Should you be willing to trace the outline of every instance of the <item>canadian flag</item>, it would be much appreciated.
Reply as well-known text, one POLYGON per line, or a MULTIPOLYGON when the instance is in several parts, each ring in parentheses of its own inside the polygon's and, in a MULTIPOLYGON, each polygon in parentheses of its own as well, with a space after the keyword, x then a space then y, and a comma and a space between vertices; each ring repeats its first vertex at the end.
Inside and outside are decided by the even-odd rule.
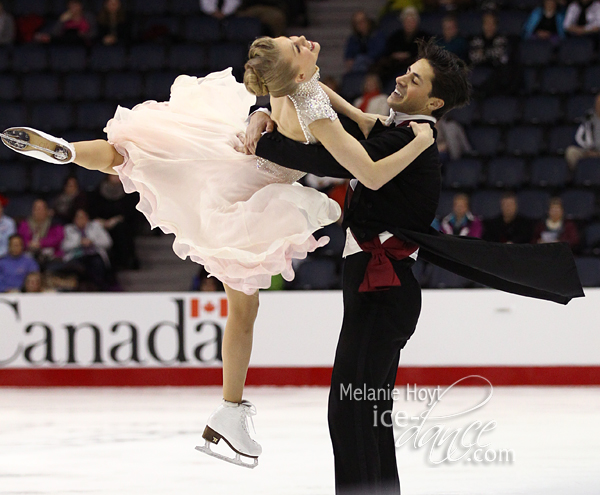
POLYGON ((221 297, 221 298, 202 301, 198 298, 193 298, 190 300, 191 318, 198 318, 201 316, 215 316, 218 314, 222 319, 228 316, 228 302, 226 297, 221 297))

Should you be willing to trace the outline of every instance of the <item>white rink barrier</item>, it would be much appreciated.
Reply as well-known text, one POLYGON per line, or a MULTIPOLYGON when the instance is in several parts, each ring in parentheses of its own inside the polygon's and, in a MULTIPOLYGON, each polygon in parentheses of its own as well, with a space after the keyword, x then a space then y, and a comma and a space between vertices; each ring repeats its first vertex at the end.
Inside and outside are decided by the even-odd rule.
MULTIPOLYGON (((227 303, 224 293, 122 293, 118 294, 3 294, 0 298, 0 385, 199 385, 220 383, 221 343, 227 316, 227 303)), ((600 289, 586 289, 586 298, 575 299, 566 306, 484 289, 470 290, 424 290, 422 312, 416 332, 402 352, 399 381, 441 384, 469 373, 487 374, 501 384, 600 384, 600 334, 596 328, 600 319, 600 289)), ((329 379, 343 312, 341 291, 315 292, 262 292, 248 383, 283 385, 326 385, 329 379)))

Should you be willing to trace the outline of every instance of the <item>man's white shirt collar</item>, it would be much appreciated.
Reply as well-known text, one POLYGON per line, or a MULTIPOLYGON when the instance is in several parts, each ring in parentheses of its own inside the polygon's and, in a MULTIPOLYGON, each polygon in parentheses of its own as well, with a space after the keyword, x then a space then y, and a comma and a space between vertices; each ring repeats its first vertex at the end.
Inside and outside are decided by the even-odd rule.
POLYGON ((390 114, 388 118, 385 123, 386 127, 392 125, 392 124, 397 125, 405 121, 416 121, 425 120, 433 122, 434 124, 438 121, 435 117, 426 115, 411 115, 400 112, 395 112, 394 110, 390 110, 390 114))

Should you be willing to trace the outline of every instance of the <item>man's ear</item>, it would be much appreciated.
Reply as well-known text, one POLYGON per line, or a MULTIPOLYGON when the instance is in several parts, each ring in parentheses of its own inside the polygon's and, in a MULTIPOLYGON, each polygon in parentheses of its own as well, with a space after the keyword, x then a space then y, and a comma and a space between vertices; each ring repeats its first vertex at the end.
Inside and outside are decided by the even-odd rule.
POLYGON ((445 103, 442 99, 438 98, 431 98, 428 104, 428 106, 432 112, 439 109, 443 107, 445 103))

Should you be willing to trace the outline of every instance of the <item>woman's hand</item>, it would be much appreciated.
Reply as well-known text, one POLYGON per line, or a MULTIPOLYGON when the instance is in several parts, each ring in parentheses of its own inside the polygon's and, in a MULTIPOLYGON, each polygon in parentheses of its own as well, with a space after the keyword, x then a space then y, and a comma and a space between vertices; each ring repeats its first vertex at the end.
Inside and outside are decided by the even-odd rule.
POLYGON ((427 123, 419 124, 411 120, 410 126, 413 131, 415 135, 415 140, 419 141, 425 149, 429 148, 435 141, 433 135, 433 130, 430 124, 427 123))
POLYGON ((373 114, 362 113, 359 118, 357 122, 366 139, 368 136, 379 117, 377 115, 373 114))

